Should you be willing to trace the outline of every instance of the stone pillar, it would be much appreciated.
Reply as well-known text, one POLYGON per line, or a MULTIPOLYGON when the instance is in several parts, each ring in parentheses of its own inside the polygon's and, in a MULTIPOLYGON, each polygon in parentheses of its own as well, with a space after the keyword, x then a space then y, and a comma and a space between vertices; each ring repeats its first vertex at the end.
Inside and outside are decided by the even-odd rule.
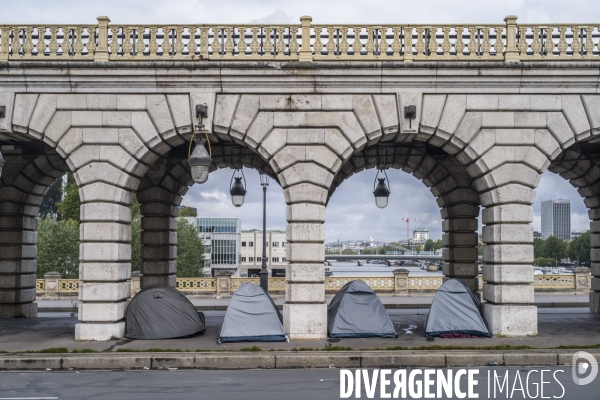
MULTIPOLYGON (((324 237, 325 204, 307 203, 306 201, 288 204, 287 209, 287 245, 286 252, 288 264, 286 271, 286 300, 283 311, 284 328, 291 339, 322 339, 327 337, 327 305, 325 301, 325 294, 324 237)), ((284 190, 284 195, 290 200, 290 191, 294 199, 298 185, 284 190)), ((312 196, 308 196, 318 200, 319 196, 312 196)))
POLYGON ((589 305, 591 313, 600 313, 600 209, 588 210, 591 218, 596 220, 591 221, 590 226, 591 235, 590 240, 591 276, 592 274, 591 285, 591 290, 589 294, 589 305))
POLYGON ((56 178, 64 174, 66 167, 61 157, 54 153, 40 156, 31 156, 23 155, 26 149, 16 148, 11 151, 3 151, 5 161, 0 182, 0 318, 37 317, 36 291, 35 286, 37 265, 36 261, 37 253, 37 217, 44 194, 49 186, 55 182, 56 178))
POLYGON ((405 269, 397 269, 393 271, 394 275, 394 296, 405 297, 409 295, 409 271, 405 269))
POLYGON ((442 226, 443 233, 442 238, 444 248, 442 250, 442 271, 447 278, 457 278, 466 284, 475 292, 479 291, 478 278, 477 280, 478 270, 477 262, 478 258, 477 242, 478 244, 478 220, 475 218, 464 218, 447 219, 443 221, 442 226))
MULTIPOLYGON (((95 182, 83 186, 79 170, 74 176, 80 186, 81 210, 80 256, 81 262, 80 267, 79 320, 82 322, 76 325, 75 340, 113 340, 123 338, 125 331, 125 312, 131 292, 131 285, 129 281, 131 274, 131 224, 132 213, 130 207, 133 201, 133 193, 129 190, 139 184, 124 172, 120 172, 119 182, 123 187, 113 186, 103 182, 95 182)), ((92 165, 87 171, 92 174, 96 171, 102 171, 101 167, 92 165)))
POLYGON ((488 302, 483 304, 483 313, 491 333, 496 335, 517 336, 537 335, 537 308, 533 306, 534 298, 533 275, 533 231, 530 224, 533 220, 533 211, 532 204, 536 194, 531 188, 516 184, 509 184, 481 194, 482 204, 486 207, 482 212, 483 226, 483 261, 486 263, 483 268, 483 277, 484 283, 483 298, 488 302))
POLYGON ((130 278, 131 288, 131 295, 132 299, 141 289, 141 285, 140 283, 141 277, 141 273, 138 271, 133 271, 131 274, 131 280, 130 278))
POLYGON ((59 290, 60 292, 59 281, 63 275, 57 272, 49 272, 44 274, 45 284, 45 288, 44 299, 59 299, 59 290))
POLYGON ((232 272, 228 271, 219 271, 216 273, 217 283, 217 298, 226 298, 231 297, 231 278, 232 272))
POLYGON ((586 294, 586 295, 590 293, 590 269, 585 267, 578 267, 573 270, 575 287, 576 294, 586 294))

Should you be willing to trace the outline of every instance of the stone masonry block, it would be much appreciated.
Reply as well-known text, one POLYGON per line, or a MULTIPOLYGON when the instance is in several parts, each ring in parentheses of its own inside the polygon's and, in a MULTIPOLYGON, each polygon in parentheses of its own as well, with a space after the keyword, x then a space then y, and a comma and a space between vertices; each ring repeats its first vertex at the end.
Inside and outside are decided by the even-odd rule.
POLYGON ((483 291, 483 299, 491 303, 498 304, 532 304, 534 301, 534 288, 532 284, 497 284, 485 283, 483 291))
POLYGON ((442 259, 445 261, 465 262, 476 261, 478 258, 478 251, 476 247, 454 247, 452 248, 442 248, 442 259))
POLYGON ((36 273, 37 269, 37 261, 32 259, 26 260, 20 259, 22 260, 8 260, 0 261, 0 274, 19 274, 36 273))
POLYGON ((37 246, 33 245, 15 245, 11 246, 9 245, 0 246, 0 260, 20 259, 25 258, 33 259, 37 257, 37 246))
POLYGON ((80 341, 91 341, 89 340, 101 341, 118 340, 123 338, 125 334, 125 321, 113 323, 80 323, 75 325, 75 340, 80 341))
POLYGON ((36 297, 36 291, 35 286, 31 288, 9 289, 0 290, 0 304, 13 304, 26 303, 35 301, 36 297))
POLYGON ((501 204, 513 203, 528 204, 530 205, 534 203, 535 195, 535 191, 531 187, 527 187, 519 184, 509 184, 504 186, 485 192, 480 195, 481 205, 485 207, 501 204))
POLYGON ((126 308, 128 304, 128 301, 124 301, 104 303, 98 302, 84 302, 79 304, 79 320, 85 322, 117 322, 124 319, 126 308))
POLYGON ((35 272, 30 274, 4 275, 0 275, 0 287, 2 290, 9 289, 22 289, 35 287, 36 283, 36 276, 35 272))
POLYGON ((177 264, 176 260, 170 260, 154 261, 142 260, 141 269, 141 273, 145 275, 171 275, 177 273, 177 264))
POLYGON ((96 262, 94 261, 103 262, 128 262, 131 258, 131 245, 123 243, 80 243, 80 256, 83 261, 88 262, 96 262))
POLYGON ((131 264, 127 263, 113 263, 109 262, 103 263, 86 262, 80 264, 79 269, 80 279, 85 282, 99 281, 104 282, 115 282, 130 279, 131 275, 131 264))
POLYGON ((301 183, 284 189, 284 197, 287 204, 310 202, 324 205, 326 202, 328 191, 327 189, 308 183, 301 183))
POLYGON ((444 220, 442 223, 442 232, 465 231, 476 231, 478 228, 478 219, 452 219, 450 220, 444 220))
POLYGON ((483 280, 489 283, 498 283, 500 284, 507 283, 511 284, 516 283, 525 283, 529 284, 534 282, 533 265, 503 265, 485 264, 483 267, 483 280))
POLYGON ((500 305, 488 303, 484 303, 482 306, 483 315, 488 324, 488 328, 493 335, 502 335, 512 337, 537 336, 537 308, 534 306, 512 305, 500 305))
POLYGON ((319 303, 325 302, 325 288, 323 283, 286 283, 286 302, 297 303, 319 303))
POLYGON ((454 246, 472 246, 476 247, 478 242, 478 236, 476 232, 470 233, 460 233, 453 232, 449 233, 442 233, 442 241, 443 245, 447 247, 454 246))
POLYGON ((324 246, 323 244, 309 243, 293 243, 289 242, 286 248, 286 256, 288 262, 296 263, 300 263, 323 262, 325 253, 324 246))
POLYGON ((442 271, 445 276, 454 276, 452 277, 461 276, 478 276, 478 268, 477 264, 473 262, 471 263, 442 262, 442 271))
POLYGON ((487 244, 498 243, 521 243, 528 244, 533 242, 533 227, 528 224, 504 224, 498 225, 484 226, 482 230, 482 241, 487 244))
POLYGON ((104 203, 90 203, 86 204, 82 204, 80 213, 82 222, 100 221, 104 221, 128 223, 131 222, 131 209, 130 207, 118 204, 104 203))
POLYGON ((177 258, 177 246, 172 246, 164 245, 162 246, 142 246, 141 251, 142 258, 146 260, 169 260, 177 258))
POLYGON ((80 287, 79 299, 83 301, 91 301, 95 302, 100 301, 107 301, 114 302, 123 300, 129 298, 131 295, 131 283, 126 281, 124 282, 117 282, 113 283, 101 282, 103 283, 95 282, 83 282, 80 287))
POLYGON ((141 225, 143 230, 162 231, 168 230, 169 231, 177 231, 177 219, 169 217, 141 217, 141 225))
POLYGON ((314 163, 299 163, 288 168, 279 174, 279 177, 283 188, 284 188, 302 183, 308 183, 328 189, 331 185, 333 181, 333 176, 330 172, 314 163))
POLYGON ((533 263, 533 245, 515 244, 495 244, 493 245, 487 245, 483 247, 483 260, 484 262, 500 264, 529 264, 533 263))
POLYGON ((323 282, 325 278, 325 266, 322 264, 287 264, 286 269, 286 277, 288 282, 323 282))
POLYGON ((325 239, 324 224, 320 223, 289 223, 287 226, 287 240, 294 242, 320 242, 322 243, 325 239))
POLYGON ((131 241, 132 235, 131 226, 129 225, 118 223, 82 223, 80 226, 80 236, 81 240, 86 241, 102 242, 106 241, 111 242, 127 242, 131 241))
POLYGON ((285 303, 283 311, 284 324, 284 330, 287 332, 290 339, 314 339, 316 340, 327 338, 327 303, 311 304, 305 304, 285 303))
POLYGON ((141 243, 144 245, 161 245, 166 244, 177 245, 177 231, 166 231, 158 232, 146 231, 141 232, 141 243))

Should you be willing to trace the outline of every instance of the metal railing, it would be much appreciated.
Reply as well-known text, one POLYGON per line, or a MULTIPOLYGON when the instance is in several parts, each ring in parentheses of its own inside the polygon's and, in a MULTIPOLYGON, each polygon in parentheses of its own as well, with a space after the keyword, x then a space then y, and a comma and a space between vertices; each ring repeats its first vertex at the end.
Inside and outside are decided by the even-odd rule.
POLYGON ((106 62, 112 60, 238 60, 325 61, 334 60, 357 61, 509 61, 600 60, 600 23, 552 24, 517 24, 517 16, 507 16, 502 24, 387 24, 383 25, 363 24, 344 25, 312 24, 312 17, 301 17, 301 24, 267 25, 245 24, 186 24, 182 25, 110 24, 109 17, 98 17, 98 24, 77 25, 37 24, 30 25, 8 24, 0 25, 0 61, 27 60, 54 60, 106 62))

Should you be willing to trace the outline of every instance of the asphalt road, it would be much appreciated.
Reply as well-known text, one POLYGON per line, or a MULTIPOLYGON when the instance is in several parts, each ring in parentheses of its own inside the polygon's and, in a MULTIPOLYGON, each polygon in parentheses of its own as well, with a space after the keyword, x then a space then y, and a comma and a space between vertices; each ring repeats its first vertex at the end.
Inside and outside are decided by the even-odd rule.
MULTIPOLYGON (((0 373, 0 400, 11 399, 89 399, 132 400, 173 399, 184 400, 210 399, 277 400, 340 399, 340 369, 309 369, 304 370, 263 370, 217 371, 184 370, 172 371, 98 371, 78 372, 74 371, 56 372, 10 372, 0 373)), ((488 369, 480 368, 475 392, 480 399, 497 398, 533 399, 540 387, 540 372, 532 372, 527 383, 527 372, 541 368, 496 368, 496 373, 503 376, 508 369, 508 384, 501 393, 497 387, 495 396, 492 388, 488 397, 488 369), (522 380, 525 397, 520 390, 519 384, 515 384, 517 372, 522 380), (514 385, 517 390, 513 393, 507 393, 514 385)), ((578 386, 573 383, 570 367, 553 368, 544 375, 544 397, 583 400, 599 400, 598 385, 600 378, 586 386, 578 386), (565 372, 555 372, 559 383, 552 376, 557 369, 565 372)), ((467 393, 467 379, 460 380, 461 391, 467 393)), ((373 398, 380 399, 380 391, 378 386, 373 398)), ((364 386, 361 391, 361 398, 367 398, 364 386)), ((457 398, 455 392, 453 397, 432 397, 442 399, 457 398)), ((418 398, 406 394, 409 399, 418 398)), ((490 369, 492 380, 494 369, 490 369)), ((452 369, 454 374, 459 369, 452 369)), ((432 392, 437 392, 434 386, 432 392)), ((356 398, 353 393, 350 398, 356 398)))

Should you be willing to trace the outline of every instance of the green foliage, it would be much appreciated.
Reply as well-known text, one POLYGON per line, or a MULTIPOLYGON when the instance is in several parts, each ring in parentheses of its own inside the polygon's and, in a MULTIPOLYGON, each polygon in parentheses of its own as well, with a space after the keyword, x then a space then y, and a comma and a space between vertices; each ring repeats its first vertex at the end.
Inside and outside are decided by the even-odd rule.
POLYGON ((197 217, 197 211, 193 208, 189 207, 185 207, 181 209, 180 208, 178 216, 181 217, 197 217))
POLYGON ((425 243, 424 247, 424 251, 435 251, 443 247, 442 240, 440 239, 436 240, 428 239, 425 243))
POLYGON ((71 352, 74 353, 98 353, 98 351, 90 348, 84 348, 82 349, 75 349, 71 352))
POLYGON ((192 224, 183 218, 178 218, 177 225, 177 277, 201 277, 203 273, 204 245, 198 234, 196 226, 192 224))
POLYGON ((51 348, 43 349, 36 352, 43 353, 67 353, 69 352, 67 348, 65 347, 57 347, 53 348, 51 348))
POLYGON ((132 231, 131 254, 131 261, 132 271, 141 271, 141 212, 140 210, 141 206, 136 197, 134 197, 134 201, 131 207, 132 211, 132 220, 131 225, 132 231))
POLYGON ((70 219, 80 222, 80 207, 81 203, 79 195, 78 187, 72 174, 68 173, 63 195, 64 195, 63 200, 57 203, 56 207, 61 219, 69 220, 70 219))
POLYGON ((78 278, 79 260, 79 225, 78 221, 71 219, 67 219, 58 221, 50 216, 38 219, 37 270, 37 278, 42 280, 44 274, 48 272, 53 271, 61 273, 63 278, 68 279, 73 279, 78 278))
POLYGON ((556 259, 550 258, 540 257, 534 259, 534 265, 542 267, 555 267, 556 265, 556 259))
POLYGON ((591 234, 589 230, 581 235, 570 243, 569 250, 569 256, 571 259, 579 261, 579 263, 588 264, 590 263, 590 242, 591 234))
POLYGON ((257 352, 262 351, 262 348, 261 348, 257 346, 253 346, 251 347, 241 348, 240 351, 249 352, 257 352))
POLYGON ((534 239, 533 243, 534 251, 534 258, 549 258, 559 260, 569 257, 569 245, 567 242, 553 236, 551 236, 545 240, 538 238, 534 239))
POLYGON ((336 346, 329 346, 322 349, 325 351, 352 351, 353 349, 352 347, 336 346))
POLYGON ((44 217, 48 216, 57 217, 58 212, 57 209, 57 205, 60 201, 62 196, 62 186, 63 182, 62 178, 58 178, 49 188, 44 197, 40 206, 39 213, 39 217, 44 217))

